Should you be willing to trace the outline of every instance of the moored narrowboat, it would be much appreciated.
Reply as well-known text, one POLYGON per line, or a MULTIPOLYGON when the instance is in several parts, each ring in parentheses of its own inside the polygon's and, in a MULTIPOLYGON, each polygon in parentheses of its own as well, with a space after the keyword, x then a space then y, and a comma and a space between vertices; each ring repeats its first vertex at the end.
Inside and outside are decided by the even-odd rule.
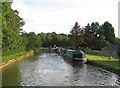
POLYGON ((55 54, 56 52, 59 56, 61 48, 60 49, 59 47, 55 49, 55 54))
POLYGON ((81 63, 86 63, 87 61, 86 56, 84 52, 80 50, 71 50, 69 49, 67 50, 65 55, 68 57, 72 58, 73 60, 77 60, 83 62, 81 63))
POLYGON ((60 55, 64 57, 66 52, 66 49, 65 48, 61 48, 60 51, 60 55))

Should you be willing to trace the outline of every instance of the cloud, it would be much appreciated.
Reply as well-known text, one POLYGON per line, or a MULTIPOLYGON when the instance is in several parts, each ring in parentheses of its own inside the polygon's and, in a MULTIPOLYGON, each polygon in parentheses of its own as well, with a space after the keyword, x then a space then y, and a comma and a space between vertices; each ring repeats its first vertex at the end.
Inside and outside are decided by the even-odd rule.
POLYGON ((115 27, 116 35, 117 37, 117 32, 118 26, 117 22, 118 17, 117 16, 118 10, 117 6, 118 0, 33 0, 14 0, 12 7, 13 9, 17 9, 20 13, 19 15, 24 19, 26 23, 23 27, 24 30, 28 32, 33 31, 37 33, 42 32, 50 32, 54 31, 58 33, 64 32, 64 33, 68 34, 70 31, 75 22, 78 21, 82 27, 83 26, 87 24, 87 23, 96 22, 96 21, 102 24, 106 21, 108 21, 113 24, 113 27, 115 27))

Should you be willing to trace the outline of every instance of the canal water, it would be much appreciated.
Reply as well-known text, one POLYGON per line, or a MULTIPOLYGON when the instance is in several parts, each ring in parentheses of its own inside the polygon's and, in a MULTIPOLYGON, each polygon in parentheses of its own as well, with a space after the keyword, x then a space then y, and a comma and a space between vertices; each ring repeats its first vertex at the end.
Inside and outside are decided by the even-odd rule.
POLYGON ((87 64, 82 64, 79 62, 73 62, 58 55, 54 53, 42 53, 42 54, 36 57, 29 59, 25 59, 17 62, 8 66, 3 69, 2 70, 2 85, 5 86, 120 86, 120 77, 117 75, 108 71, 102 69, 98 67, 94 67, 94 66, 87 64))

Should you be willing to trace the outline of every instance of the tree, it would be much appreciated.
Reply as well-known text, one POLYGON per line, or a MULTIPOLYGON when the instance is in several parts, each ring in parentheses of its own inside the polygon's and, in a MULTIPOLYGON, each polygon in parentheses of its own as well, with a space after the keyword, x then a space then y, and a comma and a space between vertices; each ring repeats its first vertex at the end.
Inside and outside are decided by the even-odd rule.
POLYGON ((20 32, 22 28, 21 27, 25 24, 22 18, 18 16, 19 12, 17 10, 13 10, 11 7, 11 3, 9 2, 3 2, 2 5, 2 43, 3 55, 6 54, 15 53, 23 50, 23 47, 21 47, 22 43, 22 39, 20 35, 20 32))
POLYGON ((94 22, 90 24, 92 25, 91 26, 90 31, 94 37, 98 37, 99 35, 100 26, 98 22, 94 22))
POLYGON ((94 37, 92 33, 90 24, 88 23, 86 27, 85 25, 85 29, 84 27, 85 31, 84 36, 83 36, 85 43, 84 42, 84 47, 89 47, 89 49, 92 45, 93 37, 94 37))
POLYGON ((24 51, 28 51, 29 50, 28 47, 29 43, 28 45, 29 41, 29 37, 28 36, 29 34, 25 32, 22 32, 21 39, 22 37, 22 46, 24 50, 24 51))
MULTIPOLYGON (((50 33, 44 34, 44 38, 42 41, 42 46, 45 47, 54 47, 54 45, 61 47, 65 47, 68 46, 68 41, 69 39, 67 35, 62 33, 63 34, 57 34, 54 32, 50 33)), ((43 35, 43 34, 44 33, 40 34, 38 35, 43 35)))
POLYGON ((115 38, 115 43, 118 44, 118 51, 117 51, 120 58, 120 39, 119 38, 115 38))
POLYGON ((45 33, 45 39, 42 44, 43 47, 49 47, 53 44, 51 44, 52 38, 52 34, 51 33, 47 33, 46 35, 45 33))
POLYGON ((56 38, 57 36, 57 45, 61 47, 67 47, 68 45, 68 43, 69 39, 67 35, 62 33, 63 34, 57 34, 56 38))
POLYGON ((109 43, 106 39, 105 41, 105 37, 103 33, 105 32, 103 31, 101 26, 100 26, 98 22, 92 22, 91 25, 89 23, 86 27, 85 25, 85 31, 84 38, 85 44, 86 46, 84 47, 88 47, 92 49, 99 50, 100 50, 108 45, 109 43))
POLYGON ((102 26, 103 27, 101 27, 103 31, 103 35, 105 36, 105 40, 106 40, 111 43, 114 43, 115 41, 114 27, 113 29, 112 25, 111 23, 110 25, 110 23, 106 21, 102 26))
POLYGON ((81 37, 83 36, 84 32, 83 28, 80 27, 80 24, 79 26, 77 21, 74 26, 70 32, 71 33, 70 40, 73 46, 73 47, 78 48, 80 44, 81 46, 82 43, 82 38, 81 37))
POLYGON ((27 47, 27 50, 29 50, 33 49, 34 50, 40 47, 41 45, 41 39, 39 35, 37 35, 33 32, 29 32, 29 33, 28 35, 27 33, 28 43, 26 47, 27 47))

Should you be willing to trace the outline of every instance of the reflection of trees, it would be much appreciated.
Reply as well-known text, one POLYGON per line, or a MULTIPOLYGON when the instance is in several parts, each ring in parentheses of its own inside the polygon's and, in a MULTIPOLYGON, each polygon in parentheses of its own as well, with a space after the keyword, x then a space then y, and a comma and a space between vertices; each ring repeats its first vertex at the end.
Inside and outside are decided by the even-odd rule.
POLYGON ((8 65, 10 66, 3 69, 2 70, 2 86, 20 86, 20 75, 19 77, 20 74, 18 66, 15 64, 10 64, 12 65, 8 65))
POLYGON ((83 85, 80 83, 85 82, 86 77, 87 73, 87 64, 83 64, 80 62, 73 62, 72 65, 73 65, 73 69, 71 75, 71 81, 73 81, 74 85, 78 85, 77 84, 79 85, 83 85), (76 83, 76 82, 77 82, 78 83, 76 83))

